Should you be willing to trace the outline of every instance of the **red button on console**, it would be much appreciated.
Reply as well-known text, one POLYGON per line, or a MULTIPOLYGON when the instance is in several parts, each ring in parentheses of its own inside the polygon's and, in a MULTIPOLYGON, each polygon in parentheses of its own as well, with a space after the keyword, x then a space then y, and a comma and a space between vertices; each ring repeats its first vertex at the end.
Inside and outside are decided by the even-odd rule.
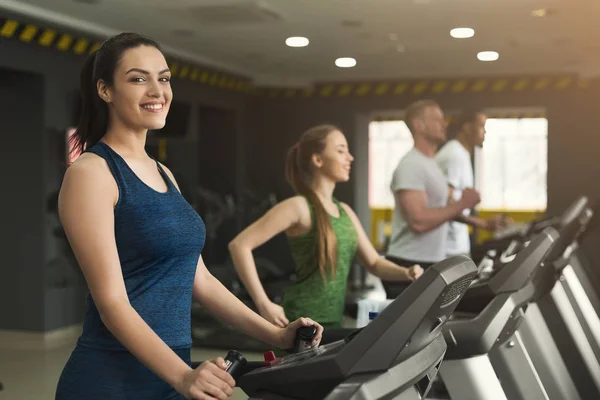
POLYGON ((276 357, 273 351, 268 351, 264 353, 264 361, 267 363, 271 363, 276 360, 276 357))

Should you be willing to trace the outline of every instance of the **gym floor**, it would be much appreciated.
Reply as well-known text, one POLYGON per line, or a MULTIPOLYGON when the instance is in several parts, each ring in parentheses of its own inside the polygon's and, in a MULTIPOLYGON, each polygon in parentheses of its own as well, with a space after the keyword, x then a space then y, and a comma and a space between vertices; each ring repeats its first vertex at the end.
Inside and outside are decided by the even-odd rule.
MULTIPOLYGON (((0 381, 4 386, 4 390, 0 392, 0 400, 53 400, 57 383, 63 368, 75 344, 75 343, 51 350, 16 350, 0 349, 0 381)), ((223 350, 192 349, 192 360, 202 360, 211 359, 225 355, 223 350)), ((232 400, 248 399, 240 389, 236 388, 232 400)), ((243 352, 249 360, 262 360, 262 354, 243 352)))

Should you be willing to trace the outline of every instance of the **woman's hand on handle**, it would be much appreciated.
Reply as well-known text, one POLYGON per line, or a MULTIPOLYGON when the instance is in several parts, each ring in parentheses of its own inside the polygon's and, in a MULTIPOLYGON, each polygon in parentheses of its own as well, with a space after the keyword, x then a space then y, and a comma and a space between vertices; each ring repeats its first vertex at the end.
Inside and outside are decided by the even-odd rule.
POLYGON ((256 306, 258 309, 261 316, 273 324, 281 328, 284 328, 289 325, 289 321, 286 317, 284 309, 279 305, 270 301, 264 303, 256 306))
POLYGON ((224 400, 228 399, 233 393, 233 389, 236 383, 229 373, 226 372, 226 364, 222 357, 215 360, 207 361, 201 364, 198 368, 194 369, 187 373, 180 385, 175 389, 188 399, 195 400, 211 400, 215 399, 224 400))
POLYGON ((311 344, 312 347, 317 347, 322 339, 323 329, 321 325, 314 321, 309 318, 299 318, 291 323, 281 330, 281 337, 279 346, 283 349, 289 349, 294 347, 294 343, 296 336, 297 331, 300 327, 307 326, 313 326, 313 325, 317 327, 317 331, 311 344))

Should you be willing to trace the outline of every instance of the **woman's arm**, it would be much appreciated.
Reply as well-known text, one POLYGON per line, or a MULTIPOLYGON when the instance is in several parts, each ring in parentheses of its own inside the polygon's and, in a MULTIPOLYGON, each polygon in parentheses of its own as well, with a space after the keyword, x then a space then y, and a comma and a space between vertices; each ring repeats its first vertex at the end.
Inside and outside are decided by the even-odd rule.
POLYGON ((194 286, 194 299, 202 304, 210 313, 215 315, 229 325, 233 326, 247 335, 267 343, 284 349, 293 347, 296 331, 300 326, 317 325, 317 333, 313 341, 313 346, 320 342, 323 328, 318 324, 307 318, 301 318, 284 328, 279 328, 263 318, 250 309, 218 281, 207 269, 201 256, 198 263, 194 286))
MULTIPOLYGON (((67 170, 59 197, 59 215, 70 243, 87 282, 88 287, 105 325, 121 344, 131 352, 136 358, 182 394, 189 397, 194 393, 200 394, 193 370, 171 350, 147 324, 130 304, 121 269, 114 233, 114 207, 118 198, 118 189, 105 161, 93 154, 84 154, 67 170)), ((221 399, 232 392, 231 385, 233 381, 224 371, 205 366, 203 370, 208 368, 212 387, 207 392, 221 399)))
POLYGON ((230 254, 237 272, 261 314, 271 322, 281 327, 287 326, 288 322, 281 308, 271 302, 260 281, 253 256, 252 251, 280 233, 286 231, 290 232, 300 230, 304 233, 310 229, 311 220, 309 208, 304 198, 297 196, 284 201, 275 206, 262 217, 239 234, 229 245, 230 254))
MULTIPOLYGON (((197 266, 193 292, 194 299, 202 304, 210 313, 215 315, 228 324, 235 327, 249 336, 281 348, 291 348, 295 339, 296 330, 302 326, 317 325, 317 333, 313 340, 313 345, 318 344, 321 339, 323 328, 317 323, 307 318, 301 318, 290 324, 286 323, 286 329, 278 328, 251 310, 228 290, 223 284, 211 275, 200 256, 197 266)), ((178 188, 176 181, 172 173, 167 167, 163 166, 166 172, 178 188)), ((254 270, 258 284, 264 293, 256 272, 255 265, 254 270)), ((250 250, 251 261, 254 266, 254 261, 250 250)), ((267 241, 268 237, 257 246, 267 241)))
POLYGON ((366 269, 373 274, 384 280, 396 281, 416 280, 423 272, 420 266, 413 266, 409 268, 399 266, 383 258, 381 258, 370 242, 358 218, 352 209, 346 204, 342 202, 342 205, 352 221, 358 236, 358 247, 357 251, 359 260, 366 269))

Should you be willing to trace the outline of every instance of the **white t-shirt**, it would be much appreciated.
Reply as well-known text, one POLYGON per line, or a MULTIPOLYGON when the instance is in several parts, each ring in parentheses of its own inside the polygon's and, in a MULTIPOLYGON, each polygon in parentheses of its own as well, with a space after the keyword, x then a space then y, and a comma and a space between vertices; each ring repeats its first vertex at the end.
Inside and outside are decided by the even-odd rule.
MULTIPOLYGON (((466 188, 473 188, 474 184, 473 169, 471 160, 471 156, 467 149, 457 140, 451 140, 436 154, 436 160, 446 177, 448 184, 454 188, 453 199, 457 201, 462 197, 462 191, 466 188)), ((451 221, 448 228, 447 253, 447 257, 463 254, 469 254, 471 250, 470 238, 467 225, 456 221, 451 221)), ((464 215, 469 215, 471 210, 463 210, 464 215)))
MULTIPOLYGON (((426 192, 429 208, 441 208, 446 206, 448 198, 449 189, 445 178, 434 158, 428 157, 413 147, 400 161, 394 172, 391 184, 391 190, 395 193, 401 190, 414 190, 426 192)), ((392 232, 388 251, 388 255, 412 261, 428 263, 436 263, 445 259, 448 223, 444 223, 429 232, 421 233, 416 233, 410 229, 399 205, 397 203, 394 211, 392 223, 392 232)))

